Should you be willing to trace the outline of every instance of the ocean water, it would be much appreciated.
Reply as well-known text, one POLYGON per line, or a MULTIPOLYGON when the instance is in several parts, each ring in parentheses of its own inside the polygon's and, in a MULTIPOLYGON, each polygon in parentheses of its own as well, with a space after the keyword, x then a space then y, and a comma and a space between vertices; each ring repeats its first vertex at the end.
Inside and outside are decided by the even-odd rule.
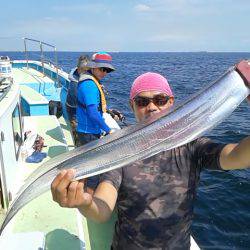
MULTIPOLYGON (((159 73, 163 75, 167 78, 173 89, 176 101, 183 101, 209 83, 216 80, 230 67, 240 60, 250 58, 250 53, 208 53, 204 52, 196 53, 122 53, 111 53, 113 59, 113 63, 117 70, 109 75, 102 81, 109 93, 108 98, 108 104, 110 108, 115 108, 121 111, 125 114, 127 123, 134 123, 135 121, 128 102, 129 92, 132 83, 135 78, 142 73, 150 71, 159 73)), ((194 218, 192 228, 193 235, 201 249, 229 249, 250 249, 250 170, 230 171, 225 172, 204 170, 201 176, 196 201, 194 205, 194 218)), ((218 126, 206 135, 216 140, 224 143, 233 142, 237 142, 250 134, 250 109, 245 100, 231 116, 218 126)), ((81 52, 58 52, 58 64, 68 73, 75 65, 80 54, 92 54, 81 52)), ((7 54, 13 58, 24 58, 23 53, 13 52, 5 53, 0 54, 7 54)), ((51 53, 46 53, 46 56, 53 58, 51 53)), ((36 59, 36 55, 31 54, 31 58, 36 59)))

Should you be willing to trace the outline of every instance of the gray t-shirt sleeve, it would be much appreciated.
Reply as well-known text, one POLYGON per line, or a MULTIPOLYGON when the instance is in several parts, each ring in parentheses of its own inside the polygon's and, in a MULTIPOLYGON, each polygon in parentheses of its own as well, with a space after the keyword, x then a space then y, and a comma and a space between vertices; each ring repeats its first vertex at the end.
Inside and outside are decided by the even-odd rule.
POLYGON ((112 184, 116 189, 118 191, 120 187, 122 180, 122 168, 119 168, 102 174, 100 176, 100 182, 108 182, 112 184))
POLYGON ((206 137, 201 137, 191 143, 191 145, 193 152, 194 158, 197 163, 197 164, 201 169, 206 168, 204 169, 219 170, 223 170, 220 164, 219 157, 220 159, 220 154, 225 145, 221 143, 217 143, 206 137))

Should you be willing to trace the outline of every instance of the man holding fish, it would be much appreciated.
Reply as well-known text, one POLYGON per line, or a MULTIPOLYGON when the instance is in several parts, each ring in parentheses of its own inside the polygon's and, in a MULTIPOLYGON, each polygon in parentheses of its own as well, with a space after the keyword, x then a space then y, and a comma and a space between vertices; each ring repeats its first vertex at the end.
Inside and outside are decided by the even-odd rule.
MULTIPOLYGON (((225 170, 242 169, 250 167, 250 137, 245 138, 238 144, 224 144, 216 143, 204 136, 181 146, 154 155, 144 160, 137 161, 129 165, 105 173, 101 175, 99 184, 93 196, 84 191, 84 180, 74 181, 74 170, 63 170, 54 180, 51 186, 53 199, 63 207, 77 208, 86 217, 98 222, 108 221, 116 205, 118 213, 118 219, 111 249, 190 249, 190 229, 193 213, 193 203, 199 180, 200 172, 204 169, 225 170)), ((136 118, 139 123, 154 116, 162 111, 170 109, 174 102, 174 97, 166 78, 156 73, 145 73, 135 79, 130 92, 130 104, 136 118)))

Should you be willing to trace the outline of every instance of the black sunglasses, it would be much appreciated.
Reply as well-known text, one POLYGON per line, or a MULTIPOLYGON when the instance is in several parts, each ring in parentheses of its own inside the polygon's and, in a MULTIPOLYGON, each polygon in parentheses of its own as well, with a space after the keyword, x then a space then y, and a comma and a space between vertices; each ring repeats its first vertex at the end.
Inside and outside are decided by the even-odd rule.
POLYGON ((112 71, 111 69, 103 67, 100 68, 100 69, 102 72, 109 73, 112 71))
POLYGON ((135 104, 139 107, 144 107, 148 106, 150 102, 153 102, 154 104, 155 105, 159 107, 159 106, 163 106, 166 105, 170 98, 169 96, 163 95, 155 95, 155 96, 151 98, 147 97, 140 96, 136 96, 134 99, 135 104))

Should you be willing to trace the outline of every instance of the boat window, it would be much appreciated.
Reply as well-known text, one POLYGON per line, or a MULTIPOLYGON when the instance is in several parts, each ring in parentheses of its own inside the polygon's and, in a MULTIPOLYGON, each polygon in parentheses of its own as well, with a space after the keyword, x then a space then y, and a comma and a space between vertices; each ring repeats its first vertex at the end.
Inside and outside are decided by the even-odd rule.
POLYGON ((0 67, 0 73, 11 73, 11 67, 0 67))
POLYGON ((7 73, 7 68, 6 67, 2 67, 1 70, 2 73, 7 73))
POLYGON ((13 130, 14 140, 16 155, 16 159, 18 159, 20 149, 22 142, 22 138, 21 123, 21 119, 19 106, 17 105, 14 111, 13 110, 12 118, 12 122, 13 130))

